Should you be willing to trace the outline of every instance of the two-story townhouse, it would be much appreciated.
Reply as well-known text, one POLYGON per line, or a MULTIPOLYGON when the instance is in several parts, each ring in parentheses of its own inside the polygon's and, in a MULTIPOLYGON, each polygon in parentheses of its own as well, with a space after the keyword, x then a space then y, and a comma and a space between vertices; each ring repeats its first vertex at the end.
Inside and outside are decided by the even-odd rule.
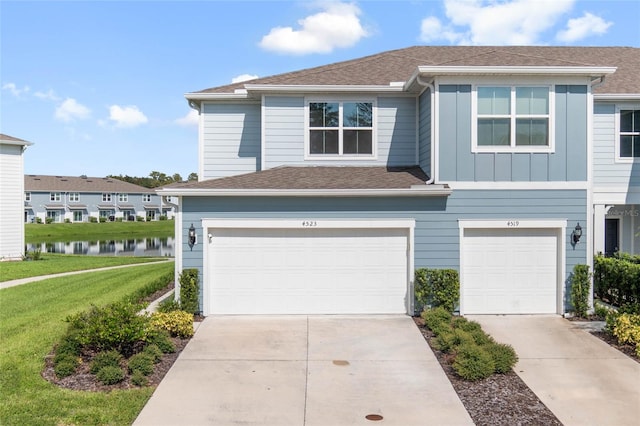
POLYGON ((159 220, 161 215, 172 215, 173 206, 164 202, 162 197, 156 194, 154 190, 113 178, 36 175, 24 175, 24 222, 31 223, 38 220, 44 223, 48 219, 53 222, 88 222, 92 217, 96 219, 114 220, 119 218, 125 221, 134 220, 141 216, 145 220, 159 220))
MULTIPOLYGON (((190 106, 199 112, 199 182, 164 188, 158 192, 180 198, 176 224, 176 274, 187 268, 198 268, 201 279, 201 307, 204 314, 413 313, 413 269, 421 267, 457 269, 460 274, 462 314, 562 314, 570 308, 568 278, 575 264, 591 264, 595 249, 604 247, 604 231, 614 204, 637 211, 638 169, 637 102, 640 94, 640 49, 596 47, 445 47, 417 46, 343 62, 185 94, 190 106)), ((630 215, 619 218, 619 229, 631 236, 639 222, 630 215)))
POLYGON ((24 161, 23 152, 33 143, 8 135, 0 134, 0 260, 20 260, 24 254, 24 227, 22 223, 22 212, 23 208, 22 199, 24 191, 23 185, 24 161))

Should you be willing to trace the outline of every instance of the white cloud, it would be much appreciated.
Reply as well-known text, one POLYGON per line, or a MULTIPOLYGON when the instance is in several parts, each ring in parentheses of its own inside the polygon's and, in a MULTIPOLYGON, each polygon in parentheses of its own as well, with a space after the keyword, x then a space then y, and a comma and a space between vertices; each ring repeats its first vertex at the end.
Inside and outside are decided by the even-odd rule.
POLYGON ((259 46, 265 49, 279 53, 301 55, 313 53, 330 53, 336 48, 343 48, 352 46, 364 37, 369 35, 362 25, 359 18, 361 11, 356 5, 351 3, 329 2, 322 5, 323 11, 307 17, 298 21, 300 28, 296 29, 289 27, 275 27, 260 41, 259 46))
POLYGON ((109 107, 110 114, 109 119, 115 122, 116 127, 135 127, 148 122, 147 118, 142 111, 141 112, 137 106, 126 106, 122 107, 117 105, 113 105, 109 107))
POLYGON ((46 92, 38 91, 34 92, 34 96, 40 99, 46 100, 59 101, 60 99, 59 97, 55 95, 54 90, 50 89, 46 92))
POLYGON ((29 86, 25 86, 21 88, 17 87, 18 86, 14 83, 6 83, 2 86, 2 90, 6 90, 10 92, 13 96, 18 97, 29 92, 30 91, 30 87, 29 86))
POLYGON ((251 80, 259 78, 257 75, 246 74, 242 74, 232 78, 231 82, 234 83, 242 82, 251 80))
POLYGON ((176 120, 175 119, 176 124, 187 127, 193 126, 197 126, 199 123, 199 115, 197 111, 192 109, 184 116, 176 120))
POLYGON ((420 39, 426 42, 437 40, 446 40, 452 43, 478 45, 526 45, 539 44, 539 38, 547 30, 552 27, 561 16, 570 11, 576 0, 514 0, 508 1, 480 0, 445 0, 445 14, 449 20, 449 24, 443 25, 434 17, 425 18, 422 23, 420 39), (440 33, 435 31, 440 27, 440 33))
POLYGON ((85 119, 89 117, 91 113, 90 109, 83 105, 79 103, 73 98, 68 98, 58 106, 55 111, 55 117, 60 120, 65 122, 69 122, 78 119, 85 119))
POLYGON ((559 41, 571 43, 588 37, 592 35, 601 35, 605 33, 612 24, 599 17, 588 12, 585 12, 583 16, 579 18, 570 19, 567 23, 567 28, 557 33, 557 38, 559 41))

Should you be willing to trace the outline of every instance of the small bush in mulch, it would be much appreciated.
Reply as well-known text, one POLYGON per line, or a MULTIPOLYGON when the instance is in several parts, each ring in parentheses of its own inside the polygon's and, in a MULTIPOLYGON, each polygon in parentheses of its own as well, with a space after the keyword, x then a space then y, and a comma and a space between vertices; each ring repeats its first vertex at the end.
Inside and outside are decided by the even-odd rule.
POLYGON ((111 351, 106 351, 96 354, 91 363, 89 371, 94 374, 96 374, 103 368, 108 366, 115 367, 120 367, 120 364, 123 358, 121 354, 114 350, 109 350, 111 351))
POLYGON ((492 375, 495 370, 495 363, 491 355, 482 347, 474 343, 466 342, 457 346, 456 351, 456 355, 453 362, 453 367, 459 376, 466 380, 474 381, 486 378, 492 375))
POLYGON ((98 371, 96 375, 97 380, 106 385, 112 385, 120 382, 124 380, 125 376, 124 370, 120 367, 112 366, 105 366, 98 371))
POLYGON ((127 364, 129 372, 132 373, 136 371, 139 371, 146 376, 152 374, 154 366, 153 358, 143 352, 138 354, 134 355, 128 360, 127 364))

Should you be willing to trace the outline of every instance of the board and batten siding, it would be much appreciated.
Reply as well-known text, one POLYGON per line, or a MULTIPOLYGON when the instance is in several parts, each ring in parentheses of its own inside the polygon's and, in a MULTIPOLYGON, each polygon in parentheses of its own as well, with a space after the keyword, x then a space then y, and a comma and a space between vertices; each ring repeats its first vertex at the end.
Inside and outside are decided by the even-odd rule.
POLYGON ((419 126, 418 130, 419 134, 419 158, 418 165, 429 175, 431 168, 431 117, 431 89, 427 89, 419 98, 419 126))
POLYGON ((470 85, 440 85, 438 89, 439 105, 438 115, 440 182, 471 181, 502 182, 587 181, 587 87, 583 85, 555 85, 555 147, 552 153, 473 153, 471 140, 473 123, 472 110, 472 99, 473 93, 470 85))
POLYGON ((24 182, 23 145, 0 144, 0 255, 0 259, 20 259, 24 253, 24 182))
POLYGON ((202 142, 200 162, 202 166, 200 180, 204 180, 253 172, 259 170, 261 159, 261 149, 260 145, 261 131, 261 108, 259 104, 220 104, 204 103, 203 108, 203 120, 201 132, 202 142))
POLYGON ((589 231, 586 226, 586 190, 458 190, 448 197, 334 198, 291 197, 184 197, 182 206, 183 268, 196 268, 203 274, 203 254, 202 241, 206 241, 206 231, 201 228, 201 219, 268 219, 277 218, 306 220, 311 219, 415 219, 414 261, 415 267, 452 268, 459 270, 460 262, 460 245, 458 220, 501 219, 567 219, 566 272, 570 274, 575 264, 586 264, 586 235, 589 231), (583 228, 584 237, 574 248, 570 244, 570 233, 578 221, 583 228), (196 229, 198 242, 191 251, 186 243, 188 230, 192 223, 196 229))
MULTIPOLYGON (((264 100, 264 149, 265 155, 264 164, 266 169, 281 166, 297 166, 310 165, 337 166, 349 163, 353 166, 353 158, 342 160, 305 160, 305 97, 266 96, 264 100)), ((377 159, 372 160, 360 159, 356 160, 358 166, 404 166, 416 164, 416 103, 414 98, 406 97, 378 97, 377 101, 377 112, 375 123, 377 142, 377 159)))
POLYGON ((640 164, 629 162, 616 162, 615 157, 615 147, 618 142, 615 131, 615 121, 616 117, 615 110, 616 106, 612 103, 597 103, 594 105, 593 134, 593 178, 595 186, 633 187, 640 188, 640 164))

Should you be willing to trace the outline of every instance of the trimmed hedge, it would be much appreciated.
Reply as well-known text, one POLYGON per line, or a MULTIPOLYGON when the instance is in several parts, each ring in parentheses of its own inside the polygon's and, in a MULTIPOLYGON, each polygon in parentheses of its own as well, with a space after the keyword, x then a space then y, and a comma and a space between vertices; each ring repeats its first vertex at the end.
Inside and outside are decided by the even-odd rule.
POLYGON ((618 253, 612 257, 607 257, 599 255, 594 258, 594 291, 597 297, 616 306, 621 306, 627 304, 636 304, 640 303, 640 256, 633 256, 622 253, 618 253))
POLYGON ((414 290, 415 291, 416 305, 419 309, 426 307, 437 307, 441 306, 450 312, 453 312, 459 300, 460 292, 459 276, 457 271, 452 269, 438 269, 420 268, 415 271, 414 290))
POLYGON ((573 271, 570 277, 571 287, 571 300, 576 316, 583 318, 587 317, 587 313, 589 306, 590 284, 591 278, 591 274, 589 271, 589 265, 578 264, 574 266, 573 271))
POLYGON ((179 275, 180 289, 180 305, 181 309, 189 313, 194 314, 199 313, 199 305, 198 301, 199 293, 199 275, 197 269, 186 269, 179 275))

